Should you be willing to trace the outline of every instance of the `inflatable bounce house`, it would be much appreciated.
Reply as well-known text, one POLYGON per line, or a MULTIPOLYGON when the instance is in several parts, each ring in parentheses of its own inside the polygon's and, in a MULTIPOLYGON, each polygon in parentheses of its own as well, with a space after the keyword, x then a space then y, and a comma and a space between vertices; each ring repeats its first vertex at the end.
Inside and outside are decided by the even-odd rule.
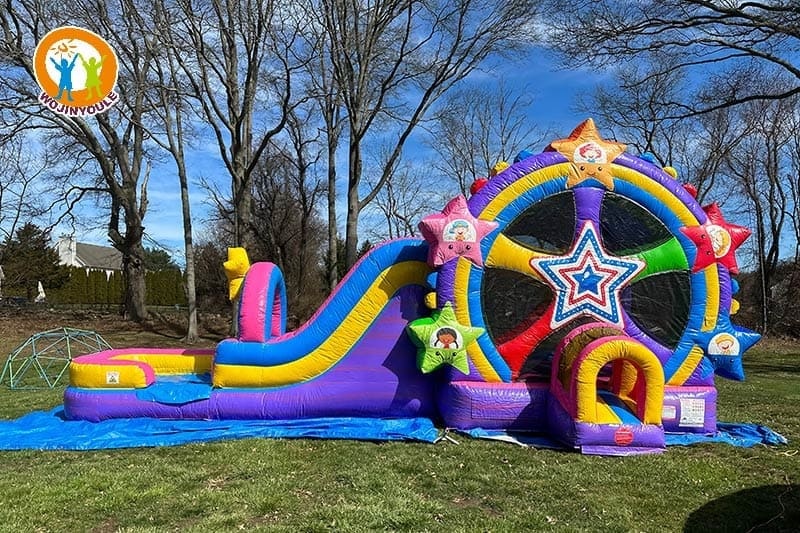
POLYGON ((430 418, 445 428, 538 432, 589 455, 661 452, 666 432, 711 433, 716 431, 716 376, 743 380, 741 354, 759 339, 757 334, 732 324, 729 316, 738 310, 735 251, 750 231, 725 221, 717 205, 699 206, 691 186, 679 184, 674 170, 625 153, 625 145, 603 139, 589 119, 565 139, 554 141, 538 156, 523 152, 512 165, 498 164, 491 178, 477 180, 467 201, 462 195, 419 223, 424 239, 399 239, 376 246, 356 264, 314 316, 298 330, 286 333, 286 296, 281 272, 275 265, 234 258, 226 264, 230 277, 243 272, 243 283, 230 285, 239 298, 238 337, 222 341, 214 351, 151 349, 111 350, 75 358, 70 367, 71 386, 65 392, 66 417, 95 421, 112 418, 243 419, 290 420, 321 417, 430 418))

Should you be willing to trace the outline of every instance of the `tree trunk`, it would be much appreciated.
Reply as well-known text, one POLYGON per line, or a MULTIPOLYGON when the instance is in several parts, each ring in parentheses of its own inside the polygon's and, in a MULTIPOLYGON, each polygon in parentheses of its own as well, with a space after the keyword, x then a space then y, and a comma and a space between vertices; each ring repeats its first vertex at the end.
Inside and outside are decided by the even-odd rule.
POLYGON ((254 240, 252 225, 252 194, 249 185, 249 179, 246 186, 241 184, 245 183, 244 178, 235 180, 236 191, 233 198, 235 207, 234 220, 235 233, 234 236, 234 246, 245 248, 248 252, 252 252, 252 247, 254 240))
POLYGON ((184 241, 186 265, 185 276, 185 286, 187 302, 187 314, 188 324, 185 342, 189 344, 195 343, 198 339, 198 321, 196 299, 195 264, 194 259, 192 233, 192 227, 189 198, 188 185, 188 180, 186 175, 184 165, 179 165, 179 175, 181 191, 181 198, 183 219, 184 241))
POLYGON ((327 278, 329 291, 333 291, 338 282, 338 232, 336 214, 336 179, 337 175, 335 167, 335 162, 337 146, 336 139, 328 138, 328 194, 327 198, 328 216, 328 267, 327 278))
POLYGON ((125 287, 125 309, 127 318, 135 322, 140 323, 147 321, 149 317, 146 305, 146 291, 144 257, 144 250, 140 238, 138 241, 131 243, 126 251, 123 251, 123 272, 125 287))
POLYGON ((360 184, 362 166, 360 145, 358 140, 353 140, 353 133, 351 129, 351 138, 349 154, 349 165, 347 199, 348 209, 346 223, 345 254, 345 267, 347 271, 354 265, 357 259, 358 249, 358 222, 360 211, 360 205, 358 185, 360 184))

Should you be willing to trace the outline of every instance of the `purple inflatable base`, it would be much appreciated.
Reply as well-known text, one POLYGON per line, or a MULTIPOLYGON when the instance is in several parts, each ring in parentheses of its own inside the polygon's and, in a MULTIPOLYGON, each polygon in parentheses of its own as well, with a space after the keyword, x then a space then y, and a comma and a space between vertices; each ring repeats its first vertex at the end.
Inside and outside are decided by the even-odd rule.
POLYGON ((717 392, 715 388, 702 386, 692 387, 679 387, 665 386, 664 401, 662 411, 662 424, 665 431, 674 433, 713 434, 717 432, 717 419, 716 408, 717 392))
POLYGON ((108 419, 123 418, 153 418, 183 420, 281 420, 338 417, 398 418, 435 417, 436 411, 432 397, 412 393, 408 395, 378 387, 365 386, 360 390, 354 390, 353 383, 329 383, 325 389, 303 388, 263 389, 212 389, 208 398, 176 404, 141 399, 135 390, 111 390, 101 391, 68 387, 64 396, 65 417, 71 420, 85 420, 95 422, 108 419))
POLYGON ((328 380, 323 387, 289 387, 274 389, 216 389, 196 382, 196 397, 171 399, 143 395, 148 390, 93 390, 70 387, 65 390, 65 418, 95 421, 117 418, 202 419, 209 420, 285 420, 333 417, 402 418, 424 417, 442 421, 445 427, 465 430, 476 429, 540 432, 584 454, 627 455, 659 452, 665 448, 665 432, 688 434, 713 434, 716 430, 716 390, 710 387, 666 387, 663 408, 663 426, 637 423, 595 424, 576 421, 550 392, 546 383, 492 383, 465 381, 440 384, 436 396, 432 381, 405 382, 403 387, 396 383, 362 383, 355 389, 351 380, 328 380))
POLYGON ((646 455, 651 454, 660 454, 666 451, 664 447, 660 447, 610 446, 605 446, 585 445, 580 447, 581 454, 586 455, 618 456, 646 455))
POLYGON ((716 389, 712 387, 665 387, 661 426, 650 424, 588 424, 575 421, 549 392, 549 386, 544 383, 485 383, 470 381, 455 381, 441 385, 438 395, 439 411, 446 427, 462 430, 473 429, 527 431, 550 435, 568 446, 578 448, 586 454, 626 455, 664 450, 665 442, 664 432, 691 434, 714 434, 716 430, 716 389))
MULTIPOLYGON (((553 414, 548 412, 547 403, 558 400, 552 399, 547 383, 491 383, 468 381, 454 381, 441 386, 438 396, 438 401, 442 417, 448 426, 457 429, 469 429, 479 427, 487 429, 504 429, 538 431, 546 430, 553 414)), ((662 413, 664 431, 680 433, 706 433, 713 434, 716 430, 716 389, 712 387, 680 387, 666 386, 665 390, 662 413)))
POLYGON ((548 425, 546 408, 549 396, 549 385, 542 383, 494 383, 467 381, 455 381, 441 385, 438 397, 438 403, 441 416, 447 427, 458 429, 470 429, 479 427, 485 429, 503 429, 527 431, 545 431, 548 425))
POLYGON ((628 455, 642 453, 652 453, 656 450, 661 451, 665 448, 665 439, 663 427, 651 424, 600 424, 580 422, 573 419, 564 409, 558 401, 554 400, 548 403, 548 409, 550 425, 549 432, 553 437, 569 446, 579 449, 583 454, 622 455, 628 455), (617 453, 610 453, 609 449, 614 449, 617 453))

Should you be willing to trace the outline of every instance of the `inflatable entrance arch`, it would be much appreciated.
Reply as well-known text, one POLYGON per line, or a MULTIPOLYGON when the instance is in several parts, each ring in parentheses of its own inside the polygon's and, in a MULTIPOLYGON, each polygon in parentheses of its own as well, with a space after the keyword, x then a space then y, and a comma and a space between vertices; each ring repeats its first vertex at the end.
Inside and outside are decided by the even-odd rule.
POLYGON ((285 333, 286 304, 282 276, 276 266, 260 262, 231 277, 243 275, 238 338, 222 341, 213 352, 145 349, 117 350, 76 358, 71 367, 71 385, 64 394, 67 417, 94 420, 123 417, 288 419, 333 416, 395 417, 428 416, 450 427, 517 429, 547 433, 586 453, 658 452, 664 445, 664 431, 712 432, 716 429, 716 376, 743 380, 742 355, 759 336, 730 322, 730 314, 737 309, 735 251, 750 232, 726 221, 716 203, 703 207, 669 170, 627 153, 623 144, 602 139, 591 118, 535 156, 527 153, 489 179, 476 182, 471 198, 455 197, 441 212, 424 218, 419 225, 425 239, 400 239, 377 246, 356 265, 314 316, 298 330, 285 333))

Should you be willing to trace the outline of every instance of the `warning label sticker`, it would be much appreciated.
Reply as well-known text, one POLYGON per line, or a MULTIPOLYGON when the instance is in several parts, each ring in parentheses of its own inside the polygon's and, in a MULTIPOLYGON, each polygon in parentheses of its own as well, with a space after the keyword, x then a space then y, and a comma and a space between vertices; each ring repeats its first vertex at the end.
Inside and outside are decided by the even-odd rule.
POLYGON ((679 426, 686 427, 704 427, 705 411, 705 403, 704 399, 692 398, 682 398, 680 401, 680 417, 679 426))

